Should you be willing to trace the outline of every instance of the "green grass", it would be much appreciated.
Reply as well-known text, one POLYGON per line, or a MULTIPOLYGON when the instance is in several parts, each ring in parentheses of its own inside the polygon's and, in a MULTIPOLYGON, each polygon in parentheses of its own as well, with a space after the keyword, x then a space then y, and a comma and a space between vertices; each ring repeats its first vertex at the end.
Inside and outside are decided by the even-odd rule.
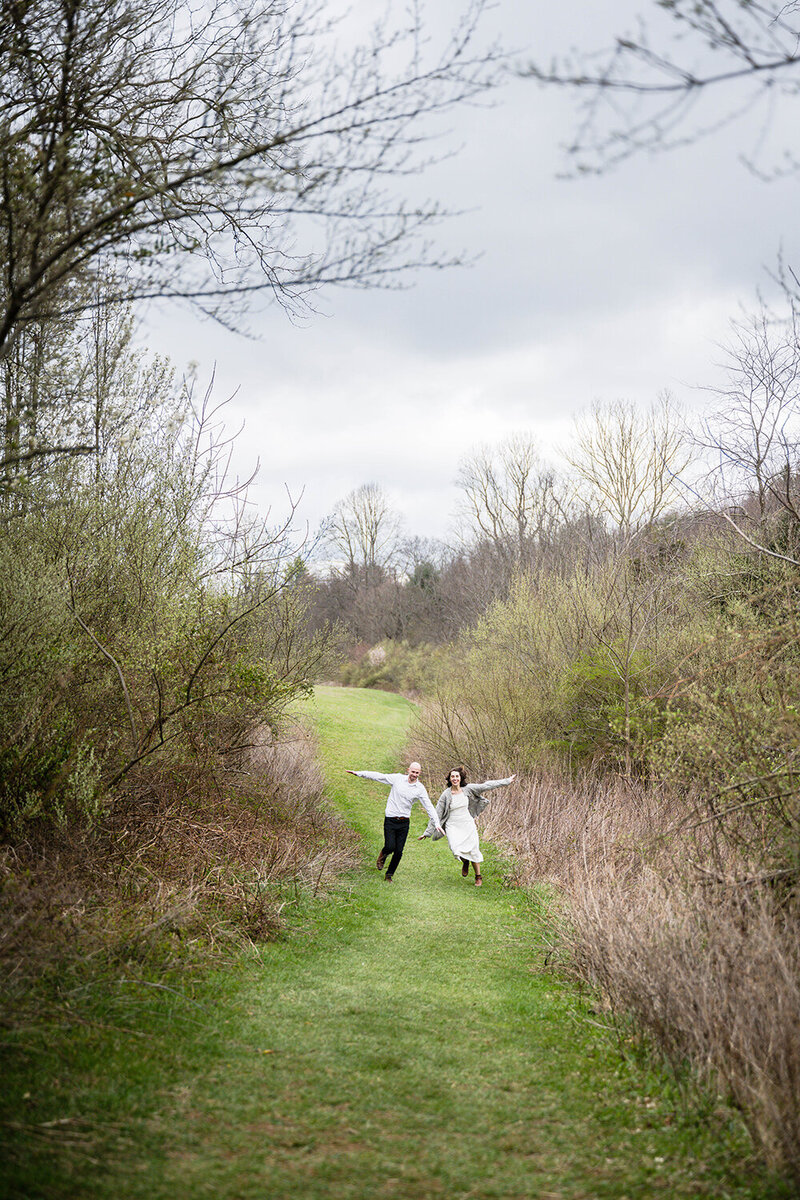
POLYGON ((411 705, 386 693, 321 688, 307 709, 319 731, 332 800, 363 836, 364 865, 330 895, 293 909, 291 930, 279 942, 192 987, 190 999, 143 986, 134 1006, 128 987, 113 1010, 114 986, 107 979, 92 1016, 133 1031, 116 1033, 80 1025, 16 1040, 9 1074, 16 1152, 7 1195, 33 1197, 208 1197, 214 1200, 391 1197, 413 1200, 436 1196, 552 1200, 696 1197, 772 1200, 792 1193, 749 1161, 744 1132, 723 1108, 676 1106, 669 1081, 621 1052, 598 1026, 589 1001, 543 971, 538 897, 502 886, 502 864, 487 846, 482 890, 463 880, 445 844, 415 841, 426 820, 418 809, 403 862, 390 886, 372 865, 379 846, 386 787, 346 775, 344 768, 398 770, 411 705), (72 1116, 59 1127, 42 1123, 72 1116))

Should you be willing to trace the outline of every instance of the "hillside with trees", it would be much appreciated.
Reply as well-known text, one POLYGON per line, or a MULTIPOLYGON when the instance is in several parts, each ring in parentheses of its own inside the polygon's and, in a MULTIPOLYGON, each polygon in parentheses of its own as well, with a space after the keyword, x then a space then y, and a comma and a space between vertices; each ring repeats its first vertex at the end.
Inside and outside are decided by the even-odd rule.
MULTIPOLYGON (((346 683, 403 691, 421 700, 412 749, 435 777, 461 762, 485 779, 523 772, 512 797, 493 804, 486 829, 509 849, 519 882, 552 885, 568 900, 567 916, 554 916, 554 955, 564 968, 600 990, 619 1022, 635 1017, 678 1071, 688 1059, 745 1113, 754 1141, 768 1162, 797 1172, 800 1129, 796 1014, 800 1005, 797 887, 800 868, 800 716, 797 681, 800 676, 800 344, 794 315, 783 321, 763 311, 733 327, 724 376, 702 419, 692 427, 665 397, 645 413, 624 402, 596 406, 577 422, 562 474, 544 465, 529 435, 481 448, 460 469, 460 538, 451 548, 398 540, 387 502, 370 510, 387 535, 383 561, 369 560, 366 542, 312 588, 313 627, 321 630, 338 621, 351 640, 341 677, 346 683)), ((334 554, 342 542, 335 516, 330 535, 334 554)), ((351 512, 367 493, 363 490, 348 498, 351 512)))

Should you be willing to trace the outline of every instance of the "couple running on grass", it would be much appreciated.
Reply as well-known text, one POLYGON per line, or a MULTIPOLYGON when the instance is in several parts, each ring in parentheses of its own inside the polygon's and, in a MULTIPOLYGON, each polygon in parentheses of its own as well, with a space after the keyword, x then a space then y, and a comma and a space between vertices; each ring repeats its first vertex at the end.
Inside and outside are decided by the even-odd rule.
POLYGON ((385 774, 376 772, 347 770, 351 774, 390 786, 384 821, 384 843, 375 865, 381 871, 389 858, 385 881, 390 882, 402 857, 410 826, 410 815, 414 802, 420 802, 430 818, 427 828, 418 840, 428 837, 436 840, 446 835, 452 853, 461 864, 461 875, 466 878, 469 874, 469 863, 473 865, 476 886, 483 885, 479 864, 483 861, 475 819, 489 803, 483 792, 510 784, 515 777, 469 785, 463 767, 452 768, 447 777, 447 784, 434 809, 426 789, 419 779, 421 768, 419 763, 411 762, 407 774, 385 774))

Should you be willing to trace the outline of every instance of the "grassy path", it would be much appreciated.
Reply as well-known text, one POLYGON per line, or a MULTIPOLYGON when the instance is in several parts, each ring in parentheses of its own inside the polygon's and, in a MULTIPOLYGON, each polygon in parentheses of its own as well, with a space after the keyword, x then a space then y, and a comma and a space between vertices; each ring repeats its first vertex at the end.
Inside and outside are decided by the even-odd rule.
POLYGON ((86 1173, 35 1195, 261 1200, 461 1197, 551 1200, 631 1200, 655 1197, 772 1198, 784 1194, 744 1161, 744 1142, 720 1114, 677 1114, 659 1081, 619 1057, 575 992, 542 973, 535 901, 501 885, 501 867, 488 848, 483 889, 462 880, 445 844, 415 841, 425 822, 419 809, 403 863, 390 886, 372 866, 379 842, 386 788, 345 775, 345 767, 395 770, 411 709, 402 699, 381 693, 321 689, 309 707, 318 728, 334 801, 364 837, 364 867, 314 910, 312 918, 235 975, 218 976, 212 987, 214 1010, 183 1056, 163 1042, 157 1101, 134 1092, 126 1102, 140 1116, 117 1137, 111 1169, 86 1173))

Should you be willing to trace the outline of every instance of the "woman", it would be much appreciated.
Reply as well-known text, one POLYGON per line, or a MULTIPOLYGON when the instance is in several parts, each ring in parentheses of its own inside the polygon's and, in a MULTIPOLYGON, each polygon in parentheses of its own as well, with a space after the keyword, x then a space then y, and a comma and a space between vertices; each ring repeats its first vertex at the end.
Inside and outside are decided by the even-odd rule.
MULTIPOLYGON (((510 784, 515 777, 475 784, 468 784, 464 767, 451 769, 446 781, 448 785, 439 798, 436 807, 437 818, 447 837, 450 848, 454 855, 462 864, 462 877, 467 878, 469 874, 469 863, 473 864, 476 888, 482 886, 482 876, 478 866, 484 859, 479 847, 478 831, 474 818, 480 814, 489 802, 483 795, 484 791, 510 784)), ((427 837, 436 840, 443 835, 436 830, 434 822, 430 821, 425 831, 418 840, 427 837)))

